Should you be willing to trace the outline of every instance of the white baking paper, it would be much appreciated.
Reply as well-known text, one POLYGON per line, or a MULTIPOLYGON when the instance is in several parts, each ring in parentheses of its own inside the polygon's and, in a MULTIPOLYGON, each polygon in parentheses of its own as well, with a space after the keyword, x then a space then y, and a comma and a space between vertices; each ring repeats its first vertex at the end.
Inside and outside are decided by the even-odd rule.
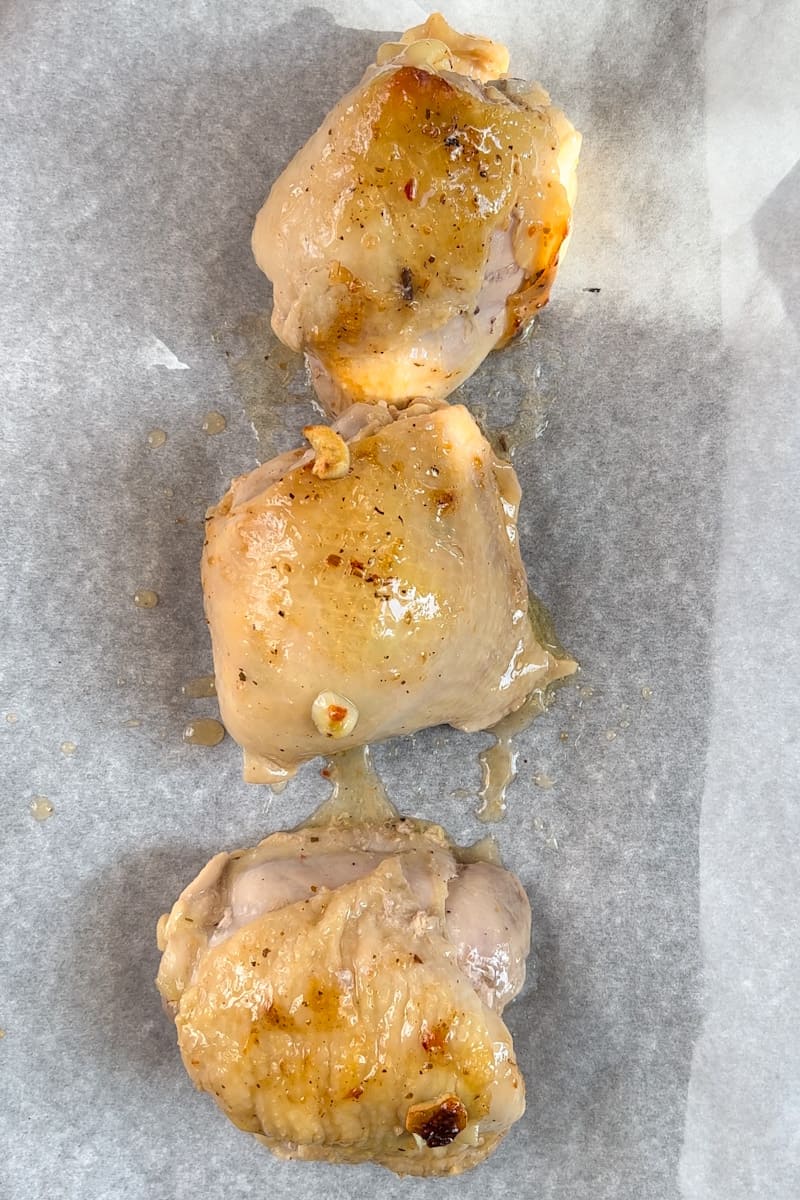
MULTIPOLYGON (((235 475, 293 442, 312 411, 306 386, 288 358, 256 368, 270 291, 250 258, 249 228, 271 181, 371 59, 378 42, 429 11, 414 3, 306 7, 290 2, 8 0, 0 13, 0 204, 3 641, 0 663, 3 832, 0 967, 0 1193, 11 1200, 293 1197, 519 1197, 535 1200, 795 1200, 800 1193, 798 694, 798 203, 800 26, 795 5, 618 3, 450 5, 450 22, 509 42, 514 74, 539 77, 585 134, 574 239, 548 309, 529 343, 488 361, 464 391, 490 427, 515 426, 514 461, 523 485, 522 548, 531 581, 584 670, 517 743, 518 771, 496 839, 532 898, 535 970, 508 1017, 528 1084, 528 1110, 493 1159, 455 1182, 399 1180, 381 1169, 281 1163, 230 1124, 188 1081, 155 989, 155 920, 214 851, 250 843, 308 813, 327 791, 315 762, 280 795, 241 783, 239 750, 228 739, 212 750, 183 743, 186 722, 215 712, 214 700, 187 700, 180 685, 211 670, 198 575, 202 514, 235 475), (208 437, 201 424, 211 409, 227 417, 226 432, 208 437), (37 823, 29 806, 45 795, 54 814, 37 823), (155 609, 134 606, 138 589, 158 592, 155 609)), ((375 761, 402 810, 440 821, 463 843, 485 832, 475 819, 479 752, 492 738, 438 729, 376 748, 375 761)))

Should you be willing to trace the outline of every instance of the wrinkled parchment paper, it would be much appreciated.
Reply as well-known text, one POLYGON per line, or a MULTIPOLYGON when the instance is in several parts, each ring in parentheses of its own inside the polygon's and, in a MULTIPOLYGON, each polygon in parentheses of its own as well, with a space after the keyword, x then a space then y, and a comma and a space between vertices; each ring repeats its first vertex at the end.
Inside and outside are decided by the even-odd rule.
MULTIPOLYGON (((583 663, 583 674, 517 742, 519 771, 497 839, 533 902, 535 970, 508 1017, 528 1084, 528 1112, 493 1159, 457 1182, 398 1180, 380 1169, 277 1163, 189 1085, 155 990, 155 920, 214 851, 248 843, 307 814, 328 788, 311 763, 280 797, 240 782, 240 754, 229 739, 209 751, 181 742, 186 721, 215 712, 213 700, 188 701, 180 685, 211 670, 197 569, 203 512, 234 476, 293 440, 312 410, 288 363, 269 366, 280 415, 255 438, 258 340, 270 294, 249 256, 250 224, 273 178, 371 58, 383 34, 422 20, 421 5, 340 4, 329 10, 286 2, 8 0, 0 13, 2 362, 2 845, 0 1023, 0 1196, 106 1198, 438 1196, 603 1200, 795 1200, 800 1192, 800 1055, 798 997, 798 432, 799 208, 798 19, 793 5, 620 3, 449 5, 450 21, 510 42, 513 72, 542 79, 585 135, 574 239, 551 303, 529 345, 488 361, 466 390, 489 424, 523 422, 513 458, 523 483, 522 548, 532 585, 553 610, 562 638, 583 663), (201 425, 208 410, 225 414, 226 432, 208 437, 201 425), (48 796, 54 815, 38 824, 29 811, 34 796, 48 796), (159 593, 157 608, 139 610, 130 597, 144 587, 159 593), (168 433, 162 448, 147 446, 151 429, 168 433)), ((438 729, 377 748, 376 763, 401 809, 443 822, 461 842, 476 839, 477 754, 492 738, 438 729)))

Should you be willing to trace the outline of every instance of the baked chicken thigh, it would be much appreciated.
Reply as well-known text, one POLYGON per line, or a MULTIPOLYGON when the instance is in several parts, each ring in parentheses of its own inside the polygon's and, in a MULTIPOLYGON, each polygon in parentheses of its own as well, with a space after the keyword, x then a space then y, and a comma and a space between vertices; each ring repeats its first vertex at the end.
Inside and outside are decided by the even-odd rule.
POLYGON ((498 460, 465 407, 446 405, 435 412, 416 404, 394 419, 385 405, 353 406, 334 429, 321 425, 305 430, 313 449, 284 455, 235 481, 221 502, 208 513, 202 575, 221 715, 229 732, 245 751, 245 778, 252 782, 281 783, 307 759, 444 722, 464 730, 485 729, 519 706, 534 691, 575 670, 577 664, 534 628, 516 530, 519 485, 511 465, 498 460))
POLYGON ((530 908, 519 881, 494 861, 465 860, 438 826, 396 817, 370 825, 333 821, 273 835, 251 850, 216 855, 159 923, 158 940, 163 953, 157 984, 176 1024, 179 1048, 189 1075, 240 1129, 256 1134, 278 1157, 352 1163, 373 1160, 403 1175, 449 1174, 464 1171, 488 1155, 524 1110, 524 1087, 501 1011, 522 985, 530 937, 530 908))
POLYGON ((404 404, 413 398, 443 399, 472 373, 494 347, 503 345, 526 325, 547 299, 569 235, 580 137, 540 86, 507 77, 508 50, 486 39, 460 35, 437 13, 396 43, 383 45, 358 87, 342 99, 277 180, 257 218, 252 239, 255 258, 274 286, 273 329, 290 348, 306 351, 319 397, 335 414, 357 399, 404 404))

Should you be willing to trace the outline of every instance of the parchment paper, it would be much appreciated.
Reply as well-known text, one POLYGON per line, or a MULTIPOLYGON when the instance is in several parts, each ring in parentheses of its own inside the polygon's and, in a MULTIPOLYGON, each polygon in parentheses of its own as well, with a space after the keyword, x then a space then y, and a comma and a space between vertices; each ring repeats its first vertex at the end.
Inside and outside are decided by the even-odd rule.
MULTIPOLYGON (((230 740, 209 751, 182 743, 183 725, 215 704, 185 699, 180 684, 211 669, 197 569, 204 507, 264 454, 251 425, 252 382, 231 367, 254 352, 270 293, 249 257, 250 224, 272 180, 370 59, 383 34, 423 19, 420 5, 255 3, 7 0, 0 13, 2 356, 2 843, 0 1025, 0 1196, 107 1198, 432 1196, 653 1200, 795 1200, 800 1192, 800 1043, 798 1039, 798 420, 798 19, 794 5, 620 3, 449 5, 450 21, 510 42, 513 73, 540 78, 585 134, 574 238, 551 303, 529 345, 486 362, 465 393, 493 425, 514 421, 534 384, 547 429, 514 447, 524 493, 521 545, 532 585, 552 609, 562 638, 583 664, 582 676, 518 742, 519 771, 497 839, 533 902, 535 971, 508 1016, 528 1085, 528 1112, 493 1159, 457 1182, 398 1180, 383 1170, 280 1163, 229 1124, 188 1082, 154 988, 156 919, 210 855, 297 821, 326 794, 315 762, 280 797, 240 782, 240 754, 230 740), (227 431, 211 438, 200 427, 211 408, 227 416, 227 431), (55 814, 38 824, 29 809, 35 795, 49 796, 55 814), (145 612, 130 599, 138 588, 156 589, 161 603, 145 612), (168 432, 163 448, 147 447, 152 428, 168 432)), ((376 763, 401 809, 443 822, 461 842, 476 839, 477 753, 491 738, 438 729, 377 748, 376 763)), ((291 443, 310 413, 304 391, 290 380, 269 438, 277 449, 291 443)))

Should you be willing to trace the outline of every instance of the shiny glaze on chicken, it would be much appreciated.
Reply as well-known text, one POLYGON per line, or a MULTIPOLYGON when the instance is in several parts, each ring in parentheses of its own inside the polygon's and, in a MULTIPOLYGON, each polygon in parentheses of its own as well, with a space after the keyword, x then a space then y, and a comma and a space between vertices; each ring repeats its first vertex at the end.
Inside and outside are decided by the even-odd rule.
POLYGON ((440 827, 392 815, 370 824, 320 820, 294 832, 274 834, 251 850, 216 855, 159 923, 159 946, 163 953, 157 984, 176 1024, 180 1050, 188 1073, 239 1128, 257 1135, 279 1157, 354 1163, 373 1160, 401 1174, 446 1174, 464 1171, 488 1155, 524 1110, 524 1086, 500 1011, 522 985, 530 937, 530 908, 519 881, 495 862, 453 848, 440 827))
POLYGON ((275 183, 257 219, 253 235, 254 256, 274 286, 273 328, 286 345, 307 352, 318 392, 331 411, 339 412, 354 400, 406 403, 411 398, 443 399, 476 368, 490 350, 515 336, 547 300, 570 229, 580 137, 539 86, 495 76, 508 68, 508 51, 490 42, 457 34, 437 14, 398 43, 382 47, 360 85, 337 105, 275 183))
POLYGON ((311 758, 444 722, 468 731, 487 728, 515 709, 534 691, 575 670, 575 663, 558 648, 540 643, 529 616, 527 581, 519 552, 516 527, 519 486, 511 465, 498 460, 465 407, 448 405, 432 413, 415 406, 394 420, 385 406, 361 406, 348 412, 339 427, 350 434, 347 474, 319 477, 313 453, 285 455, 237 481, 208 517, 202 571, 220 709, 227 729, 245 750, 245 779, 278 783, 311 758))

